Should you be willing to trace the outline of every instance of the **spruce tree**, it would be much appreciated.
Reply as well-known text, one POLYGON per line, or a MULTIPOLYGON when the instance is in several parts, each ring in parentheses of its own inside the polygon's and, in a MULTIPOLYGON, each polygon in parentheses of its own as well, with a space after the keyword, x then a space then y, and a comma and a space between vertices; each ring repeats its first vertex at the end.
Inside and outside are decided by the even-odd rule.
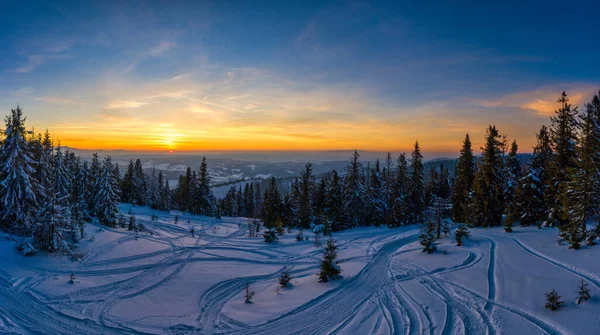
POLYGON ((513 141, 508 156, 507 161, 505 165, 507 180, 506 186, 504 192, 504 197, 506 205, 506 210, 507 216, 505 220, 505 226, 512 226, 513 223, 519 220, 519 209, 516 201, 515 200, 515 195, 519 186, 521 175, 521 165, 517 156, 518 146, 516 141, 513 141))
POLYGON ((285 265, 279 278, 279 282, 280 288, 287 288, 292 278, 290 274, 290 272, 287 266, 288 265, 285 265))
POLYGON ((395 180, 392 189, 392 199, 393 197, 392 205, 388 219, 388 227, 398 227, 408 223, 408 217, 407 213, 408 209, 408 189, 409 185, 408 166, 404 153, 398 157, 398 166, 395 180))
POLYGON ((563 307, 564 303, 561 299, 561 298, 555 290, 553 290, 549 293, 545 294, 547 300, 545 306, 546 309, 550 309, 551 311, 555 311, 563 307))
POLYGON ((588 284, 582 279, 581 278, 577 291, 578 295, 577 302, 578 306, 581 302, 589 300, 591 296, 590 293, 590 289, 589 291, 588 284))
POLYGON ((348 216, 348 220, 350 228, 364 225, 365 205, 365 194, 366 192, 362 175, 362 165, 359 161, 360 156, 357 150, 355 150, 353 155, 350 160, 350 163, 347 167, 346 172, 344 193, 345 195, 345 210, 348 216))
POLYGON ((561 108, 555 111, 555 115, 551 119, 550 133, 551 143, 554 154, 549 166, 550 179, 548 183, 548 190, 546 193, 546 202, 549 210, 548 217, 548 226, 558 226, 564 234, 568 229, 569 222, 567 211, 564 206, 566 199, 564 193, 561 199, 560 193, 566 191, 572 169, 576 167, 577 120, 576 117, 578 113, 577 107, 571 109, 567 95, 564 91, 558 101, 561 105, 561 108))
POLYGON ((30 232, 33 224, 32 220, 36 211, 37 203, 35 193, 38 181, 34 179, 33 175, 36 171, 32 166, 34 163, 25 138, 25 119, 20 108, 20 106, 15 109, 11 110, 11 114, 5 118, 6 129, 4 133, 6 137, 1 147, 0 164, 0 171, 2 178, 0 193, 3 208, 2 219, 3 225, 13 232, 20 234, 25 234, 30 232))
POLYGON ((371 224, 377 227, 384 223, 388 210, 386 198, 386 193, 384 182, 381 173, 379 160, 377 160, 374 169, 371 170, 370 181, 367 196, 367 214, 371 224))
POLYGON ((437 243, 435 242, 436 238, 436 226, 434 222, 428 220, 427 222, 422 224, 420 233, 419 237, 420 243, 423 247, 423 252, 430 254, 437 250, 437 243))
POLYGON ((495 126, 489 126, 486 135, 485 144, 482 150, 482 159, 475 177, 473 191, 473 197, 471 210, 472 216, 470 223, 476 226, 486 227, 497 226, 501 224, 503 211, 503 184, 501 174, 503 168, 502 155, 502 151, 503 143, 502 138, 495 126))
POLYGON ((119 209, 118 207, 120 198, 119 197, 119 189, 113 173, 113 169, 111 157, 109 156, 104 159, 101 175, 98 186, 98 192, 95 198, 95 213, 97 213, 98 218, 102 224, 113 227, 116 226, 117 216, 119 209))
POLYGON ((552 158, 552 150, 550 146, 550 140, 548 128, 544 125, 536 135, 537 143, 533 150, 531 161, 519 183, 515 193, 514 205, 512 214, 514 219, 519 221, 521 226, 538 225, 540 228, 542 224, 547 218, 547 209, 545 201, 545 195, 549 178, 548 177, 548 167, 552 158))
POLYGON ((337 257, 337 246, 335 242, 331 236, 327 241, 323 256, 323 260, 321 260, 320 265, 320 271, 318 274, 319 282, 326 282, 340 278, 341 269, 338 264, 337 257))
POLYGON ((452 195, 452 219, 456 222, 468 222, 469 218, 469 203, 471 195, 476 168, 473 154, 471 141, 468 132, 465 137, 458 161, 454 173, 454 181, 452 195))
POLYGON ((563 236, 569 241, 571 247, 577 249, 582 242, 587 238, 587 229, 586 227, 588 220, 594 217, 598 217, 598 208, 600 204, 600 184, 599 169, 600 155, 598 151, 600 144, 600 127, 597 120, 593 104, 587 104, 584 113, 579 114, 579 141, 576 147, 576 167, 568 169, 569 173, 569 179, 566 183, 567 194, 564 198, 562 205, 564 206, 564 216, 568 226, 562 229, 563 236))
POLYGON ((327 176, 323 176, 320 180, 314 192, 312 203, 312 209, 315 225, 324 225, 327 220, 326 217, 328 213, 327 200, 328 179, 327 176))
POLYGON ((300 193, 298 217, 298 223, 301 228, 305 229, 309 229, 313 221, 312 202, 311 204, 314 185, 314 178, 312 175, 312 163, 306 163, 305 167, 300 176, 300 183, 299 185, 300 189, 300 193))
POLYGON ((463 238, 468 238, 470 235, 470 233, 466 225, 462 224, 456 229, 454 234, 455 236, 456 245, 458 246, 462 246, 463 244, 463 238))
POLYGON ((330 222, 332 231, 339 231, 348 228, 348 219, 345 210, 345 206, 343 186, 343 182, 336 170, 332 170, 331 177, 326 194, 327 195, 326 199, 328 211, 327 216, 328 223, 330 222))
POLYGON ((412 223, 422 223, 424 218, 425 202, 424 168, 422 163, 423 157, 421 153, 418 141, 415 144, 410 163, 411 176, 409 180, 408 195, 408 209, 409 221, 412 223))

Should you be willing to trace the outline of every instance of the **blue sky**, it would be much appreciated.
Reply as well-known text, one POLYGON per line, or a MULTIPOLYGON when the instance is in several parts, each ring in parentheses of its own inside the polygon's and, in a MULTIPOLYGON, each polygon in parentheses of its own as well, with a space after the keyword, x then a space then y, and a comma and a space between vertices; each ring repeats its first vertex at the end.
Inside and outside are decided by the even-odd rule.
POLYGON ((479 145, 487 124, 494 123, 527 152, 535 140, 534 134, 556 107, 555 100, 564 88, 570 94, 575 105, 584 105, 600 87, 599 3, 595 1, 565 3, 557 2, 394 2, 373 4, 357 1, 315 2, 276 1, 154 2, 33 2, 1 1, 0 37, 4 51, 0 61, 0 108, 7 112, 20 103, 28 117, 28 124, 50 129, 66 146, 88 148, 168 150, 217 149, 325 149, 408 150, 417 138, 425 150, 456 152, 467 130, 479 145))

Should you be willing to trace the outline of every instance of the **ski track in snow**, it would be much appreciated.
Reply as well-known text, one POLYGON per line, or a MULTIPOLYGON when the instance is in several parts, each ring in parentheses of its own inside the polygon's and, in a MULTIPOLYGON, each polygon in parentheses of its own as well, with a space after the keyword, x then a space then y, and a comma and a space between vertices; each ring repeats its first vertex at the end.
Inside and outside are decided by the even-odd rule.
POLYGON ((600 289, 600 278, 592 276, 591 274, 587 274, 580 270, 557 261, 543 255, 526 246, 519 241, 515 238, 511 239, 520 247, 532 255, 552 264, 562 269, 588 281, 598 288, 600 289))

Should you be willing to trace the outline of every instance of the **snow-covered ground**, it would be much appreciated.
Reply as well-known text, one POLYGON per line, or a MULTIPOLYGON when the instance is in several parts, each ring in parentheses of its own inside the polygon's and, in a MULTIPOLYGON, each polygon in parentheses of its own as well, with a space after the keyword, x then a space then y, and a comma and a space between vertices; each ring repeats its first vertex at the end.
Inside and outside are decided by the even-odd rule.
MULTIPOLYGON (((0 245, 0 334, 124 334, 128 333, 181 334, 237 333, 242 334, 463 334, 600 334, 600 246, 573 251, 556 244, 557 233, 554 229, 518 228, 510 235, 500 229, 474 229, 463 247, 455 247, 449 237, 443 240, 438 253, 429 256, 420 252, 417 227, 355 229, 333 234, 338 243, 343 279, 319 284, 316 277, 322 248, 315 248, 313 241, 297 242, 294 233, 284 235, 278 243, 266 244, 259 238, 246 238, 246 219, 230 218, 217 219, 179 214, 179 224, 174 223, 175 213, 155 212, 143 206, 131 210, 154 235, 141 234, 137 239, 131 231, 87 226, 87 237, 79 246, 84 258, 78 263, 64 256, 39 254, 25 259, 16 252, 15 242, 2 238, 0 245), (555 288, 566 303, 564 309, 553 313, 544 309, 544 294, 555 288), (582 279, 589 284, 592 300, 575 305, 577 283, 582 279), (291 288, 276 292, 278 277, 287 263, 293 277, 291 288), (243 293, 246 282, 256 293, 252 304, 244 304, 243 293), (68 283, 71 272, 76 276, 76 284, 68 283), (158 221, 150 221, 153 213, 158 214, 158 221), (195 235, 191 236, 190 227, 194 227, 195 235)), ((127 213, 130 206, 122 205, 122 212, 127 213)))

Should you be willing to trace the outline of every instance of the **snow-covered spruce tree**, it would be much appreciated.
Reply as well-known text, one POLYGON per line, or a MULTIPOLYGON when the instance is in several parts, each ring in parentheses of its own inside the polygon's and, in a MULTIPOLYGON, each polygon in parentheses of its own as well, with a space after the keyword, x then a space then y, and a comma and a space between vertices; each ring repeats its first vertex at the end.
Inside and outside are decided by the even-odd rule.
POLYGON ((458 246, 462 246, 463 244, 463 238, 467 238, 471 235, 466 225, 462 224, 461 224, 454 232, 456 244, 458 246))
POLYGON ((323 256, 323 260, 321 260, 320 265, 320 271, 318 274, 319 282, 326 282, 340 278, 341 269, 338 264, 337 257, 337 246, 335 241, 331 236, 327 241, 323 256))
POLYGON ((596 245, 598 238, 600 238, 600 223, 597 223, 595 227, 588 232, 586 240, 586 245, 588 246, 592 246, 596 245))
POLYGON ((286 288, 290 282, 292 278, 291 276, 288 268, 287 265, 285 265, 279 278, 279 282, 280 288, 286 288))
POLYGON ((117 215, 119 211, 118 205, 120 199, 118 186, 113 173, 113 169, 111 157, 110 156, 105 158, 102 165, 101 176, 98 185, 98 192, 95 198, 95 211, 100 222, 105 225, 113 227, 116 226, 117 219, 117 215))
POLYGON ((304 170, 301 173, 299 181, 300 195, 299 201, 298 222, 299 226, 304 229, 310 229, 313 222, 313 217, 311 200, 314 188, 314 178, 312 175, 312 163, 307 163, 304 170))
POLYGON ((134 176, 134 164, 133 160, 130 160, 126 171, 122 179, 121 186, 121 198, 122 202, 129 203, 134 203, 135 196, 134 195, 134 180, 133 182, 134 176))
POLYGON ((443 168, 444 167, 440 163, 440 167, 439 171, 432 167, 430 175, 430 180, 427 187, 428 196, 428 220, 434 222, 436 239, 440 239, 444 224, 444 218, 450 206, 448 200, 450 196, 450 187, 448 178, 448 171, 443 168))
POLYGON ((420 236, 419 234, 420 243, 423 247, 422 251, 431 254, 437 250, 436 235, 436 226, 434 222, 428 220, 422 224, 421 229, 420 236))
POLYGON ((78 240, 84 237, 84 229, 85 221, 90 218, 86 201, 86 193, 88 182, 88 167, 87 162, 81 163, 79 157, 77 157, 73 168, 73 175, 72 186, 69 200, 71 201, 71 222, 73 226, 77 231, 74 237, 74 240, 78 240))
POLYGON ((313 215, 314 225, 318 226, 320 225, 324 225, 327 220, 326 216, 328 212, 327 203, 327 197, 328 179, 327 174, 320 179, 318 185, 313 192, 312 201, 312 209, 313 215))
POLYGON ((272 177, 269 183, 269 185, 264 194, 263 205, 261 209, 261 214, 260 216, 266 228, 270 230, 275 227, 276 222, 281 220, 281 197, 278 188, 278 184, 276 178, 272 177))
POLYGON ((326 198, 328 211, 327 216, 328 220, 331 224, 332 231, 339 231, 348 228, 348 219, 345 210, 345 206, 343 186, 343 182, 338 173, 337 170, 332 170, 331 177, 326 194, 326 198))
POLYGON ((547 225, 566 229, 569 223, 565 214, 564 201, 560 201, 560 193, 566 190, 570 175, 569 170, 576 167, 577 122, 578 122, 576 117, 578 113, 577 107, 571 109, 571 105, 566 93, 564 91, 558 101, 561 105, 561 108, 555 111, 555 115, 551 117, 550 136, 554 155, 549 165, 550 180, 548 184, 548 188, 545 199, 549 210, 547 225))
POLYGON ((555 311, 563 307, 564 303, 561 299, 561 298, 555 290, 553 290, 549 293, 546 293, 546 301, 545 308, 551 310, 551 311, 555 311))
POLYGON ((536 135, 537 143, 533 150, 531 161, 523 177, 520 178, 518 186, 516 190, 514 202, 516 208, 513 214, 514 219, 519 221, 521 226, 538 225, 539 228, 547 217, 547 210, 544 198, 547 187, 548 177, 547 167, 552 157, 552 150, 550 146, 550 139, 548 130, 546 126, 542 126, 539 133, 536 135))
POLYGON ((86 193, 86 200, 90 216, 97 217, 98 215, 97 208, 97 200, 99 189, 99 185, 102 175, 103 169, 102 164, 99 158, 97 153, 94 153, 92 159, 89 169, 88 175, 88 179, 86 193))
POLYGON ((145 204, 154 209, 158 208, 160 194, 159 191, 158 176, 155 168, 153 166, 149 174, 145 174, 145 183, 147 187, 145 197, 145 204))
POLYGON ((377 227, 384 223, 388 210, 385 189, 385 187, 381 173, 379 160, 377 160, 374 169, 371 170, 370 181, 367 196, 367 206, 366 210, 370 224, 377 227))
POLYGON ((394 181, 394 176, 393 169, 394 161, 390 152, 387 152, 386 158, 384 162, 384 166, 382 170, 382 176, 384 184, 384 188, 385 192, 384 197, 388 209, 391 209, 393 204, 393 200, 391 196, 392 194, 392 189, 394 181))
POLYGON ((364 225, 365 204, 364 201, 366 191, 362 175, 362 165, 359 161, 360 156, 357 150, 355 150, 346 169, 345 183, 344 187, 345 201, 345 211, 348 216, 349 228, 356 227, 364 225))
POLYGON ((392 186, 392 190, 391 197, 393 198, 391 202, 392 206, 389 213, 387 221, 389 227, 399 227, 408 223, 408 217, 407 213, 408 207, 408 190, 409 184, 408 169, 408 165, 404 152, 399 156, 396 177, 392 186))
POLYGON ((6 129, 4 133, 6 137, 1 147, 0 164, 0 173, 2 180, 0 190, 0 196, 2 200, 2 224, 10 231, 20 235, 24 235, 30 233, 32 229, 33 219, 36 213, 37 205, 35 190, 37 186, 37 182, 33 176, 35 170, 33 167, 34 162, 25 138, 25 119, 20 108, 20 106, 15 109, 11 110, 11 114, 5 118, 6 129))
POLYGON ((278 240, 278 236, 275 230, 271 228, 267 228, 263 233, 263 237, 265 242, 270 243, 272 243, 278 240))
POLYGON ((581 302, 589 300, 591 296, 590 293, 590 289, 589 291, 588 285, 582 278, 579 285, 577 289, 578 296, 576 304, 577 302, 578 306, 581 302))
POLYGON ((487 130, 484 147, 482 149, 482 158, 475 176, 473 188, 473 197, 471 205, 471 215, 470 224, 481 227, 486 227, 497 226, 501 224, 503 211, 503 183, 501 177, 503 166, 502 158, 503 140, 495 126, 489 126, 487 130))
POLYGON ((422 161, 423 159, 418 142, 418 140, 415 144, 410 163, 411 176, 409 180, 408 195, 408 207, 409 223, 422 223, 424 218, 424 214, 426 207, 425 200, 424 169, 422 161))
POLYGON ((456 222, 467 223, 469 218, 469 203, 471 195, 476 167, 470 138, 468 132, 465 137, 458 161, 454 173, 454 181, 452 195, 452 219, 456 222))
POLYGON ((594 107, 591 103, 586 105, 585 113, 579 114, 579 141, 576 147, 576 167, 568 169, 568 179, 566 183, 567 195, 563 197, 562 205, 564 209, 563 215, 566 226, 561 229, 562 236, 569 242, 571 248, 577 249, 586 238, 587 230, 586 226, 588 220, 594 217, 598 217, 598 208, 600 204, 600 182, 599 169, 600 155, 598 151, 600 144, 600 127, 596 118, 594 107))
POLYGON ((515 197, 521 178, 521 165, 517 156, 518 146, 516 141, 513 141, 505 165, 505 167, 507 180, 504 192, 504 196, 506 207, 506 211, 507 215, 504 224, 506 232, 512 232, 512 225, 519 220, 519 208, 515 197))
POLYGON ((145 201, 147 193, 147 186, 145 174, 143 170, 143 166, 141 160, 137 159, 135 162, 134 167, 133 180, 132 178, 133 186, 134 204, 141 205, 146 205, 145 201))

